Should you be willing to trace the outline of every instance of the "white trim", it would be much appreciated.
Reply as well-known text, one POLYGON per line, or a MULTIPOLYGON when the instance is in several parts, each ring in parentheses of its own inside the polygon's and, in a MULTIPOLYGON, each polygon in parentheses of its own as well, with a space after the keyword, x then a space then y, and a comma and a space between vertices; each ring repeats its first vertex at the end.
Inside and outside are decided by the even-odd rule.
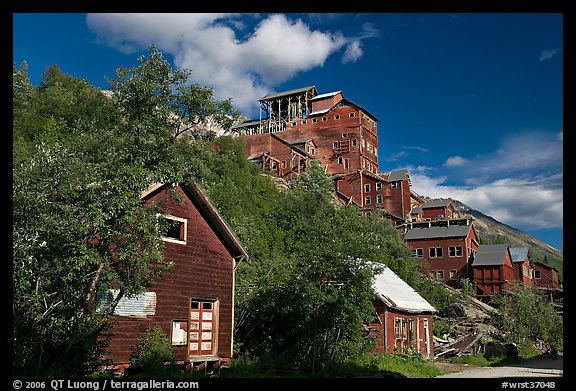
POLYGON ((180 222, 184 224, 183 240, 178 240, 170 237, 162 236, 162 239, 167 242, 182 244, 186 244, 187 240, 187 220, 186 218, 182 218, 167 214, 160 214, 159 217, 166 219, 180 222))

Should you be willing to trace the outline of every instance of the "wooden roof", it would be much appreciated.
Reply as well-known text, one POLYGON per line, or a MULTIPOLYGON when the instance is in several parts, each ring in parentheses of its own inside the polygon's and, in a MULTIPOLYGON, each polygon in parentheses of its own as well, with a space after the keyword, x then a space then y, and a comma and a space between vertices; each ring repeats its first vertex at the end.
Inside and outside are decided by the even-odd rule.
MULTIPOLYGON (((243 260, 249 261, 250 257, 244 247, 234 233, 225 220, 216 209, 205 193, 197 183, 191 179, 180 185, 192 201, 196 203, 200 213, 208 222, 214 231, 230 252, 234 258, 238 259, 238 263, 243 260)), ((141 199, 145 199, 164 188, 167 187, 167 184, 161 183, 154 183, 141 193, 141 199)))

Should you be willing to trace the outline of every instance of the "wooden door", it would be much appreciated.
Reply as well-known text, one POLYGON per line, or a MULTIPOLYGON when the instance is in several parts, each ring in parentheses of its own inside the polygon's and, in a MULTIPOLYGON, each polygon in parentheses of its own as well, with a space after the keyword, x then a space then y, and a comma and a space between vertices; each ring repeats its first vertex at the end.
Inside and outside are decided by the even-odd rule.
POLYGON ((213 355, 215 352, 215 335, 216 329, 215 325, 216 315, 216 301, 204 301, 192 299, 190 303, 189 340, 188 356, 213 355))

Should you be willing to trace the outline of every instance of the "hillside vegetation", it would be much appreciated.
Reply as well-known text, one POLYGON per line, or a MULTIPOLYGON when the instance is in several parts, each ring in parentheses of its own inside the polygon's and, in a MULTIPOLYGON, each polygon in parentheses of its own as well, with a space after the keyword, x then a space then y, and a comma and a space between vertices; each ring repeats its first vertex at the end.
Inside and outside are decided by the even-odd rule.
MULTIPOLYGON (((209 88, 187 83, 189 71, 175 71, 153 46, 149 56, 139 57, 140 65, 129 69, 120 68, 111 83, 112 95, 107 95, 83 80, 62 73, 56 65, 47 69, 39 86, 31 85, 25 64, 14 68, 13 87, 13 339, 13 372, 19 376, 80 376, 98 370, 105 344, 98 336, 110 326, 110 314, 96 311, 96 296, 114 283, 124 295, 145 292, 170 265, 163 262, 163 248, 156 210, 142 208, 140 194, 151 182, 178 183, 192 178, 200 184, 251 255, 251 261, 239 265, 236 276, 235 343, 236 357, 266 363, 267 368, 295 368, 311 373, 335 371, 374 351, 370 342, 358 331, 373 318, 371 275, 385 264, 439 310, 462 299, 420 274, 411 250, 391 223, 375 214, 362 217, 354 205, 338 205, 332 201, 332 181, 318 165, 285 187, 247 161, 241 140, 196 132, 176 137, 182 126, 176 118, 186 118, 199 126, 208 119, 219 118, 224 125, 238 114, 229 101, 215 101, 209 88), (109 249, 116 248, 112 259, 109 249)), ((542 332, 537 330, 529 338, 541 337, 542 332)))

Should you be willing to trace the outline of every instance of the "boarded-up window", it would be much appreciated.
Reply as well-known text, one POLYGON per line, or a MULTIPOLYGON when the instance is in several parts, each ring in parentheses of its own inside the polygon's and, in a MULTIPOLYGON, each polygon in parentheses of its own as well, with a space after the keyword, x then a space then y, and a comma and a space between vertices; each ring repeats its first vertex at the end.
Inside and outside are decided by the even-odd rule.
POLYGON ((188 328, 188 320, 174 320, 172 323, 171 341, 172 345, 176 346, 185 345, 187 344, 188 328))
MULTIPOLYGON (((123 316, 140 316, 144 317, 149 316, 154 316, 156 308, 156 292, 146 292, 138 295, 129 297, 125 296, 120 299, 114 311, 114 315, 123 316)), ((120 290, 110 289, 100 296, 99 301, 99 309, 104 311, 110 307, 118 295, 120 290)))

